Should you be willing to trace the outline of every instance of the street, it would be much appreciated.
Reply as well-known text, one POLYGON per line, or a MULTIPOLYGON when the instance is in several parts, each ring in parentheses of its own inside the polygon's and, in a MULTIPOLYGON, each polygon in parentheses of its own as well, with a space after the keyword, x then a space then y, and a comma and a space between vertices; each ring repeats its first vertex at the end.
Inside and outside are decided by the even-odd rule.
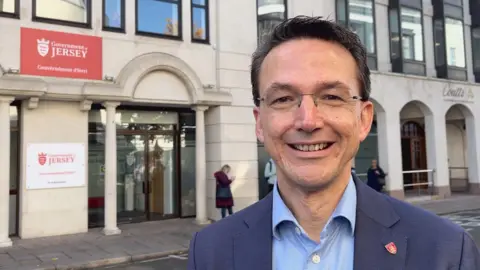
MULTIPOLYGON (((121 266, 112 266, 99 269, 131 270, 150 270, 154 269, 177 270, 185 270, 187 266, 187 254, 182 256, 172 256, 165 258, 154 260, 145 261, 127 265, 121 266)), ((475 210, 473 211, 458 212, 451 214, 445 215, 443 216, 458 224, 467 230, 474 238, 476 243, 480 246, 480 210, 475 210)))

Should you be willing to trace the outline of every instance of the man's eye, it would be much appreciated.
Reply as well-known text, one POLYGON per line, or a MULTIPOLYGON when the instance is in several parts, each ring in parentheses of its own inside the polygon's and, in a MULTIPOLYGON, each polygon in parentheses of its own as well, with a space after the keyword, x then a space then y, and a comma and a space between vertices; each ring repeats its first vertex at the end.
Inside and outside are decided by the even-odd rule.
POLYGON ((283 97, 282 97, 275 99, 273 103, 283 103, 290 102, 294 101, 294 98, 290 96, 285 96, 283 97))
POLYGON ((325 100, 342 100, 342 98, 338 96, 334 95, 324 95, 323 98, 325 100))

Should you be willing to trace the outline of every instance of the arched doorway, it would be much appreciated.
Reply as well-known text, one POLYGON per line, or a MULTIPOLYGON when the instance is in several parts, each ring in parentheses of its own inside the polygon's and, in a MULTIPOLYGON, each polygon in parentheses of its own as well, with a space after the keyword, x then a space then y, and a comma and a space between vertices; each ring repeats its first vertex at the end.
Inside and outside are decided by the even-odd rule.
MULTIPOLYGON (((417 122, 412 121, 408 121, 402 125, 401 130, 402 159, 403 171, 423 170, 427 168, 425 131, 417 122)), ((428 182, 428 175, 424 173, 413 173, 411 174, 404 174, 404 184, 412 184, 428 182)), ((414 190, 422 188, 423 189, 427 188, 427 186, 410 186, 405 188, 405 190, 414 190)))

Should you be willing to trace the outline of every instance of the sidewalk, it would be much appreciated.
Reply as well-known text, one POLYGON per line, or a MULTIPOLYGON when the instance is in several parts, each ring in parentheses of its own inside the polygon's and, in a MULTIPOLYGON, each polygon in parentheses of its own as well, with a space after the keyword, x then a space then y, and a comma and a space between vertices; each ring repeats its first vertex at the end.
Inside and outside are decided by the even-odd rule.
POLYGON ((418 206, 435 213, 439 215, 449 214, 455 212, 473 210, 480 209, 480 196, 470 195, 458 195, 454 194, 450 198, 439 200, 432 200, 412 202, 412 204, 418 206))
MULTIPOLYGON (((13 238, 14 246, 9 248, 0 249, 0 269, 18 270, 29 270, 36 269, 40 270, 61 269, 87 269, 100 266, 157 258, 173 254, 186 253, 193 233, 202 228, 194 224, 194 219, 177 219, 173 220, 142 223, 121 225, 122 235, 112 236, 104 236, 101 232, 101 228, 92 229, 87 233, 68 236, 50 237, 26 240, 13 238)), ((453 197, 443 200, 418 201, 411 203, 438 214, 445 214, 460 211, 480 209, 480 196, 454 195, 453 197)))
POLYGON ((161 221, 121 225, 122 234, 114 236, 104 236, 101 232, 101 228, 91 229, 88 233, 65 236, 30 239, 13 239, 14 247, 0 249, 0 269, 16 270, 51 269, 87 269, 99 266, 156 258, 174 254, 183 253, 187 251, 192 234, 202 228, 194 224, 194 219, 174 219, 176 220, 161 221))

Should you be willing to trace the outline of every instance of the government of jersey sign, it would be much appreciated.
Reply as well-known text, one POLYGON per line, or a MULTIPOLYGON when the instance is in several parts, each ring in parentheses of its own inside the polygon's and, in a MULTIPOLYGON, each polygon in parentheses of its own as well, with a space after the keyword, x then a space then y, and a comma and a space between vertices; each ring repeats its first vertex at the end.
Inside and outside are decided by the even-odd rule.
POLYGON ((449 101, 464 102, 473 103, 475 98, 473 90, 469 87, 452 87, 448 85, 443 89, 443 94, 444 100, 449 101))
POLYGON ((28 28, 21 28, 20 57, 20 73, 28 75, 47 76, 98 80, 102 80, 102 39, 99 37, 36 29, 28 28))

